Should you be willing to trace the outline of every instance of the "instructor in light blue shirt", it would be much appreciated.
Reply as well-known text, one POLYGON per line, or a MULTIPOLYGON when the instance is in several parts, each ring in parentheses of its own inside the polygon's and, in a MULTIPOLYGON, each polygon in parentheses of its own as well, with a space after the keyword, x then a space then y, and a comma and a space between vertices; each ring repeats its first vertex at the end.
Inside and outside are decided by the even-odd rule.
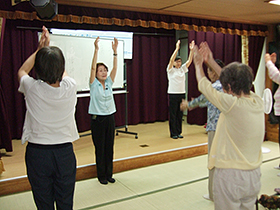
POLYGON ((113 172, 113 152, 115 132, 115 125, 114 114, 116 110, 113 94, 112 86, 116 75, 117 69, 117 51, 118 41, 115 37, 112 43, 113 55, 113 68, 108 77, 108 67, 103 63, 97 63, 97 60, 99 48, 98 44, 99 40, 99 37, 97 37, 94 43, 95 48, 92 63, 90 78, 90 96, 89 113, 91 116, 91 130, 92 138, 95 148, 97 176, 100 183, 105 185, 109 182, 114 184, 115 180, 112 176, 113 172))

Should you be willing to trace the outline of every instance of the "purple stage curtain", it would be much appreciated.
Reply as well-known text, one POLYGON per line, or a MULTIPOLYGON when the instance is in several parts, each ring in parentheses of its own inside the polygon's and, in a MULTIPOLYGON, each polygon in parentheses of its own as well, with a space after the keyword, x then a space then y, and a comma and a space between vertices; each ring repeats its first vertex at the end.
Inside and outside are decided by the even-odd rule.
MULTIPOLYGON (((4 50, 2 59, 1 72, 0 82, 6 99, 6 106, 9 118, 10 132, 11 130, 12 137, 17 139, 21 138, 22 131, 25 114, 25 105, 24 98, 23 94, 19 93, 18 90, 19 85, 17 76, 17 72, 20 67, 27 58, 35 51, 37 47, 38 41, 37 31, 32 30, 22 30, 16 29, 15 24, 10 24, 11 20, 7 20, 5 29, 4 38, 4 50)), ((30 75, 35 76, 33 69, 30 75)))
MULTIPOLYGON (((3 148, 8 152, 13 152, 12 143, 11 139, 12 140, 9 123, 9 119, 7 109, 5 97, 2 87, 2 84, 0 79, 0 82, 0 128, 0 149, 4 149, 3 148)), ((3 32, 5 31, 5 24, 6 20, 4 19, 3 18, 2 24, 0 44, 0 78, 2 78, 2 74, 1 73, 3 69, 2 70, 3 48, 4 50, 3 45, 4 36, 3 32)), ((0 153, 0 157, 1 159, 1 155, 0 153)))
POLYGON ((259 65, 260 60, 263 48, 265 37, 252 36, 252 38, 250 35, 249 40, 249 66, 252 68, 254 76, 256 76, 259 65))
POLYGON ((174 36, 169 36, 133 35, 133 60, 126 60, 127 68, 128 92, 128 108, 129 112, 128 119, 129 124, 134 124, 158 121, 163 121, 168 119, 168 112, 167 89, 168 83, 166 69, 170 58, 175 48, 176 41, 174 36))
MULTIPOLYGON (((220 33, 206 32, 201 32, 189 31, 189 42, 194 40, 197 45, 206 40, 208 44, 213 53, 213 58, 222 60, 226 65, 234 61, 238 61, 241 62, 241 37, 237 35, 224 34, 220 33)), ((200 109, 202 108, 197 108, 188 112, 187 118, 187 122, 191 124, 204 125, 207 121, 207 108, 200 109)), ((188 101, 192 98, 198 97, 201 93, 198 91, 198 87, 195 74, 195 70, 194 65, 189 66, 188 81, 188 101)), ((206 70, 205 66, 205 73, 207 76, 206 70)))
POLYGON ((90 116, 88 113, 89 97, 79 97, 77 101, 75 117, 78 130, 78 131, 83 132, 89 130, 90 130, 90 116))

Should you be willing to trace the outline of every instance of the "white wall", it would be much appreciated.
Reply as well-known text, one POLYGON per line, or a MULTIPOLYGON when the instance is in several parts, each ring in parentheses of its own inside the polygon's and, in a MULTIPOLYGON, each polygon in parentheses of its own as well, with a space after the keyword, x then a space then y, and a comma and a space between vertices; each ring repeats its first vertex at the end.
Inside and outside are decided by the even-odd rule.
POLYGON ((255 76, 254 86, 256 94, 257 94, 261 97, 263 97, 263 92, 265 88, 265 72, 266 74, 265 62, 264 58, 266 51, 266 45, 267 39, 265 39, 263 47, 262 53, 258 70, 256 77, 255 76))

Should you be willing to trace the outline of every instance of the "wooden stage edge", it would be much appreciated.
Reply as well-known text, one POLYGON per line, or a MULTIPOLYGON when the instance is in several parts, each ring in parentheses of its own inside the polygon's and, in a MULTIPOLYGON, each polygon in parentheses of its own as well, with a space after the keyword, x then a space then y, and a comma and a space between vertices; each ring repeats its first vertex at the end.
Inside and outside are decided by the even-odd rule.
MULTIPOLYGON (((189 158, 202 155, 207 154, 207 142, 202 144, 189 146, 181 148, 163 151, 154 153, 131 157, 114 160, 114 174, 120 172, 126 171, 143 167, 164 163, 177 160, 189 158)), ((27 191, 31 189, 27 176, 20 176, 22 177, 17 177, 4 180, 0 180, 0 196, 12 194, 27 191)), ((93 178, 97 177, 96 167, 95 163, 93 164, 85 165, 77 167, 76 179, 77 181, 82 180, 93 178)))

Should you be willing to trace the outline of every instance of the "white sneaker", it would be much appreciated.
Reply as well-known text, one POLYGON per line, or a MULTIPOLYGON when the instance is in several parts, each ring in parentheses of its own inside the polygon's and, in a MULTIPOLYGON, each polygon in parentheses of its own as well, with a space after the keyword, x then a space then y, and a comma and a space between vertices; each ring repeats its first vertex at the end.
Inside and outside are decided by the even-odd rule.
POLYGON ((209 194, 206 194, 202 196, 204 199, 212 201, 211 200, 209 196, 209 194))
POLYGON ((275 166, 274 169, 276 169, 280 170, 280 167, 279 166, 275 166))
POLYGON ((280 177, 280 173, 276 175, 278 176, 279 177, 280 177))

